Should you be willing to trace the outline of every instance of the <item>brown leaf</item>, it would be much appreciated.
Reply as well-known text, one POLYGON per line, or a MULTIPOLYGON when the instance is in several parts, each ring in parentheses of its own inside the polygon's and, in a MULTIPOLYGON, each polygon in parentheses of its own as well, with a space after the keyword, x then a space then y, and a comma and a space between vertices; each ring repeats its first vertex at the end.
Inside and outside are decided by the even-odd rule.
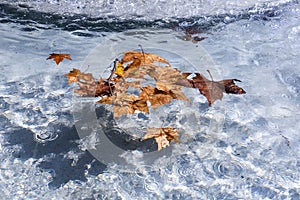
POLYGON ((132 114, 137 110, 147 113, 149 113, 146 101, 140 100, 136 100, 134 101, 126 103, 128 104, 124 103, 120 104, 122 105, 117 105, 113 103, 114 107, 113 108, 114 117, 116 118, 122 115, 128 114, 132 114))
POLYGON ((147 86, 142 88, 142 91, 139 96, 139 99, 144 100, 148 100, 151 104, 151 105, 154 109, 158 107, 159 106, 170 103, 172 99, 172 96, 168 93, 164 91, 158 89, 151 86, 147 86))
POLYGON ((68 77, 68 82, 69 84, 75 82, 79 85, 79 89, 75 89, 74 92, 82 96, 97 97, 99 97, 107 95, 111 95, 111 91, 115 90, 114 89, 114 85, 110 83, 110 84, 105 80, 101 79, 98 81, 95 80, 91 73, 83 73, 79 70, 77 69, 73 69, 67 74, 64 75, 68 77))
POLYGON ((125 91, 116 93, 112 96, 107 97, 109 96, 104 97, 96 103, 106 104, 110 104, 113 105, 113 109, 114 117, 116 118, 122 115, 128 114, 132 114, 136 111, 134 110, 138 110, 142 112, 149 113, 148 107, 147 105, 147 101, 143 99, 140 99, 136 96, 131 94, 127 94, 125 91))
POLYGON ((132 106, 134 110, 138 110, 145 113, 149 113, 148 105, 147 104, 147 100, 143 99, 138 99, 140 100, 135 100, 132 104, 132 106))
POLYGON ((224 93, 239 94, 243 94, 247 93, 240 87, 234 84, 235 81, 241 82, 240 80, 236 79, 231 79, 219 81, 211 81, 207 79, 202 75, 199 73, 194 73, 197 75, 191 79, 193 80, 187 79, 182 79, 177 82, 177 84, 182 86, 194 88, 198 88, 201 94, 202 94, 207 98, 209 106, 213 103, 218 99, 222 99, 224 93))
MULTIPOLYGON (((159 89, 155 91, 155 93, 151 92, 151 95, 158 94, 163 94, 168 96, 167 99, 175 99, 189 101, 189 99, 185 96, 183 92, 181 92, 181 86, 177 84, 176 84, 178 80, 185 78, 185 76, 181 74, 179 70, 175 68, 171 68, 170 66, 156 66, 152 64, 147 64, 140 66, 127 71, 124 75, 124 77, 131 78, 144 78, 145 75, 148 75, 153 78, 156 83, 156 88, 159 89), (162 93, 163 90, 166 93, 162 93), (160 91, 162 92, 157 92, 160 91)), ((146 91, 150 88, 145 88, 146 91)), ((170 101, 166 101, 166 102, 170 102, 171 100, 170 101)), ((159 105, 161 104, 156 104, 159 105)))
POLYGON ((77 82, 78 78, 77 80, 79 74, 81 74, 81 71, 77 69, 73 68, 73 70, 72 70, 67 74, 64 75, 67 76, 68 80, 68 84, 70 84, 74 82, 77 82))
POLYGON ((134 51, 128 51, 123 53, 124 55, 121 60, 121 63, 124 64, 130 62, 124 70, 125 70, 125 72, 134 68, 139 67, 143 65, 154 64, 155 62, 162 63, 169 65, 170 65, 168 61, 161 57, 155 54, 149 53, 140 52, 134 51))
POLYGON ((158 144, 158 151, 162 150, 161 149, 166 147, 169 146, 169 142, 172 141, 179 142, 179 133, 178 135, 179 130, 174 128, 149 128, 147 131, 146 135, 143 138, 143 140, 154 138, 155 139, 157 144, 158 144))
POLYGON ((186 35, 182 38, 187 41, 192 41, 194 43, 200 42, 201 41, 207 38, 208 37, 205 37, 201 36, 202 32, 197 29, 193 27, 185 27, 183 30, 185 34, 186 35))
POLYGON ((56 63, 57 65, 64 59, 72 60, 70 56, 70 54, 60 54, 52 53, 47 59, 47 60, 49 59, 53 59, 56 63))
POLYGON ((155 62, 159 62, 164 63, 168 65, 170 65, 168 61, 161 57, 155 54, 142 52, 134 51, 127 51, 123 53, 125 55, 122 58, 121 62, 123 63, 132 62, 136 60, 139 60, 141 63, 141 65, 148 64, 153 64, 155 62))
POLYGON ((232 94, 245 94, 246 92, 240 87, 234 84, 236 83, 233 82, 237 81, 235 82, 241 82, 240 80, 236 79, 229 79, 227 80, 223 80, 218 82, 218 83, 223 85, 225 89, 225 92, 229 94, 229 93, 232 94))
POLYGON ((189 99, 185 96, 183 92, 181 92, 181 86, 178 85, 177 82, 185 77, 179 70, 175 68, 171 68, 170 66, 165 66, 167 67, 157 67, 153 70, 149 70, 149 76, 153 77, 155 79, 156 83, 156 88, 158 89, 166 92, 174 99, 189 101, 189 99))
POLYGON ((152 64, 148 64, 146 65, 142 65, 134 67, 128 68, 129 67, 125 68, 128 69, 124 72, 123 77, 126 78, 135 78, 144 79, 144 76, 150 73, 150 71, 155 69, 157 66, 152 64))

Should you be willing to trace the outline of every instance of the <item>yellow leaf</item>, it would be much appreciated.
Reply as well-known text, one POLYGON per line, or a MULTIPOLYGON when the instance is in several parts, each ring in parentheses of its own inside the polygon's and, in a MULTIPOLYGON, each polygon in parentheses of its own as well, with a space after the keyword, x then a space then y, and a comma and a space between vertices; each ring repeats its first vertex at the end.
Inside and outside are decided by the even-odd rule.
POLYGON ((119 61, 116 66, 115 72, 113 72, 117 75, 122 77, 124 73, 124 67, 119 61))

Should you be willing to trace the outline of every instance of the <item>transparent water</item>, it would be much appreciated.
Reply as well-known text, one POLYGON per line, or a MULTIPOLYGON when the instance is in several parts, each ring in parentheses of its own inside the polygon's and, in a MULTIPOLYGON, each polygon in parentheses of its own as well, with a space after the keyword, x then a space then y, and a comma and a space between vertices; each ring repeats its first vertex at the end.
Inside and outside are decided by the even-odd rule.
POLYGON ((0 43, 1 72, 0 83, 0 151, 0 199, 300 199, 300 185, 300 139, 299 135, 300 125, 299 104, 300 76, 299 59, 300 45, 300 7, 298 1, 249 1, 245 2, 213 1, 189 2, 181 6, 184 2, 155 1, 135 1, 130 3, 123 1, 22 1, 16 2, 5 1, 1 2, 0 23, 1 38, 0 43), (183 132, 180 144, 171 144, 172 151, 146 165, 143 153, 130 150, 124 157, 136 167, 136 172, 125 171, 123 166, 99 162, 87 149, 93 148, 96 138, 81 139, 75 126, 72 87, 63 75, 73 68, 86 69, 86 59, 97 45, 114 37, 126 42, 117 48, 123 49, 137 37, 146 44, 158 45, 162 37, 166 43, 159 47, 182 45, 185 59, 193 61, 202 73, 209 69, 216 79, 237 78, 243 81, 240 85, 248 92, 243 96, 225 95, 223 100, 208 108, 204 98, 195 98, 192 106, 179 104, 186 109, 176 109, 164 116, 166 121, 182 124, 183 132), (51 52, 66 52, 71 54, 73 60, 64 62, 57 66, 46 58, 51 52), (186 27, 192 27, 200 32, 199 36, 207 38, 197 44, 183 40, 186 27), (201 58, 200 47, 214 61, 214 66, 198 64, 197 57, 201 58), (157 5, 151 9, 147 9, 150 3, 157 5))

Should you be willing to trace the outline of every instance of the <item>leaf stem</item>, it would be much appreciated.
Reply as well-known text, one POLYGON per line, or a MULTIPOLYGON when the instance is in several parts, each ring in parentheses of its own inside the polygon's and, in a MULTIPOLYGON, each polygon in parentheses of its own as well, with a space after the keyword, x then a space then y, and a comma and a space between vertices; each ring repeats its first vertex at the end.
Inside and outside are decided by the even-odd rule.
POLYGON ((212 76, 210 72, 210 70, 207 70, 208 73, 212 81, 214 81, 212 76))
POLYGON ((140 47, 143 55, 145 61, 145 54, 143 48, 141 44, 137 45, 140 47))
POLYGON ((110 84, 111 79, 116 69, 116 64, 119 60, 116 58, 114 61, 114 63, 113 68, 109 77, 108 80, 107 80, 111 95, 113 94, 110 84))

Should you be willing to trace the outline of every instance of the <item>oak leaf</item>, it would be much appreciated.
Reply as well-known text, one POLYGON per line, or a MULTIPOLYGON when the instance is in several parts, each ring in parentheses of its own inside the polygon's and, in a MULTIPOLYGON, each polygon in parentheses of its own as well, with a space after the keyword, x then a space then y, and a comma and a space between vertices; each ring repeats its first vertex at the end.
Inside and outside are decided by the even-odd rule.
POLYGON ((179 142, 179 133, 178 135, 179 130, 174 128, 149 128, 147 131, 146 135, 143 138, 143 140, 154 138, 155 139, 158 146, 158 151, 162 150, 161 149, 166 147, 169 146, 169 142, 172 141, 179 142))
POLYGON ((59 54, 54 53, 50 54, 48 58, 47 57, 47 61, 49 59, 53 59, 56 63, 57 65, 64 59, 72 60, 70 56, 70 54, 59 54))

